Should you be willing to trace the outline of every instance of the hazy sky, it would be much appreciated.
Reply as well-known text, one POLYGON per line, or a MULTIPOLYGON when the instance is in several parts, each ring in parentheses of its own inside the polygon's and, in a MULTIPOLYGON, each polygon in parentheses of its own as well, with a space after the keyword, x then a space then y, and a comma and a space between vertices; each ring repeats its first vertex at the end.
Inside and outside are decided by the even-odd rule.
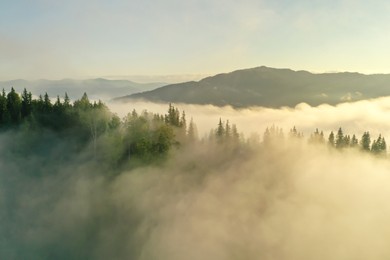
POLYGON ((139 75, 157 75, 212 74, 263 65, 281 68, 303 69, 316 72, 335 71, 357 71, 367 73, 390 73, 390 5, 389 1, 332 0, 328 1, 246 0, 237 1, 229 0, 126 0, 1 0, 0 5, 0 80, 19 78, 41 78, 58 79, 66 77, 78 78, 139 75))

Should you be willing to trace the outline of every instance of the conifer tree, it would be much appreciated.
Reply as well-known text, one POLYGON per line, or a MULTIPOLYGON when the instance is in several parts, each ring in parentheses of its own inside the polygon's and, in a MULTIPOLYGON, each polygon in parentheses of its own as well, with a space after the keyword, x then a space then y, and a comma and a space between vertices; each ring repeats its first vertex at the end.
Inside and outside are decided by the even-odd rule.
POLYGON ((176 108, 170 103, 169 106, 168 110, 168 114, 166 115, 165 116, 165 122, 170 125, 177 127, 180 127, 180 114, 178 109, 176 108))
POLYGON ((65 92, 64 100, 63 104, 64 108, 69 108, 71 106, 69 97, 68 96, 67 92, 65 92))
POLYGON ((380 135, 379 136, 376 140, 374 140, 371 146, 371 152, 373 152, 375 154, 386 154, 386 143, 384 138, 380 135))
POLYGON ((196 141, 198 138, 198 134, 196 124, 193 122, 193 118, 191 118, 188 128, 188 135, 187 133, 188 139, 191 143, 192 142, 196 141))
POLYGON ((225 126, 225 135, 226 139, 230 139, 231 135, 231 128, 229 122, 229 120, 227 120, 225 126))
POLYGON ((74 103, 74 108, 75 108, 86 111, 87 110, 92 107, 92 106, 86 93, 84 93, 80 100, 76 100, 74 103))
POLYGON ((232 135, 232 139, 234 143, 238 143, 239 141, 239 137, 240 139, 239 134, 237 128, 235 124, 232 125, 232 131, 231 129, 232 135))
POLYGON ((382 137, 382 141, 380 145, 380 149, 383 154, 387 154, 387 145, 384 137, 382 137))
POLYGON ((7 97, 5 93, 5 90, 3 89, 1 94, 0 95, 0 126, 4 125, 8 120, 7 102, 7 97))
POLYGON ((335 142, 336 148, 344 148, 345 145, 345 141, 342 129, 341 130, 341 126, 338 130, 336 137, 336 141, 335 142))
POLYGON ((59 96, 57 94, 57 98, 56 101, 53 106, 53 111, 58 115, 63 112, 64 105, 62 104, 59 96))
POLYGON ((335 147, 335 139, 333 131, 332 130, 328 138, 328 144, 333 147, 334 145, 335 147))
POLYGON ((51 112, 52 108, 52 105, 49 97, 47 93, 47 91, 44 96, 43 105, 43 109, 45 113, 47 113, 51 112))
POLYGON ((21 104, 21 118, 23 118, 27 117, 31 114, 32 110, 32 97, 31 93, 32 92, 28 93, 25 87, 24 89, 21 96, 22 97, 21 104))
POLYGON ((10 92, 8 93, 7 98, 7 111, 9 112, 11 123, 16 124, 20 122, 21 118, 21 101, 20 97, 15 91, 13 87, 12 87, 10 92))
POLYGON ((350 135, 345 135, 344 137, 343 144, 344 142, 344 147, 350 147, 351 139, 350 135))
POLYGON ((186 115, 184 110, 183 109, 182 114, 180 120, 179 126, 184 129, 185 132, 186 130, 187 124, 186 119, 186 115))
POLYGON ((371 141, 369 132, 364 132, 364 133, 361 139, 361 144, 360 142, 362 150, 366 151, 370 151, 370 147, 371 141))
POLYGON ((222 122, 221 117, 219 120, 218 126, 216 130, 216 137, 220 140, 222 139, 225 133, 225 130, 223 125, 222 122))
POLYGON ((355 135, 354 133, 350 142, 350 147, 357 147, 358 145, 358 140, 355 135))

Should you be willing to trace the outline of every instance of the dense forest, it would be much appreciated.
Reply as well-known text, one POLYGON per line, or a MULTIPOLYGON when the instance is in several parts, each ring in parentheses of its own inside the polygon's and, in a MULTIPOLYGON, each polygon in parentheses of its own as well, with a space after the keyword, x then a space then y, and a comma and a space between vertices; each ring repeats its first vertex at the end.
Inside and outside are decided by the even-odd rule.
MULTIPOLYGON (((139 112, 134 110, 121 119, 115 114, 111 113, 106 105, 100 101, 90 102, 86 93, 79 99, 72 103, 66 93, 63 98, 57 97, 53 103, 47 93, 40 95, 37 99, 33 99, 32 94, 25 89, 20 95, 12 88, 8 94, 3 90, 0 96, 0 130, 4 132, 11 132, 17 129, 21 134, 18 138, 24 138, 20 142, 16 141, 15 152, 26 155, 30 153, 52 151, 49 144, 56 144, 46 139, 54 136, 63 140, 67 140, 67 153, 76 153, 88 150, 90 155, 109 169, 119 169, 159 162, 165 157, 172 147, 181 149, 188 144, 213 144, 228 146, 237 150, 252 147, 258 144, 265 146, 271 142, 284 142, 283 130, 273 126, 266 129, 262 138, 251 138, 245 139, 243 135, 239 133, 235 124, 230 124, 229 120, 225 121, 219 120, 215 129, 211 129, 209 135, 199 139, 196 124, 192 119, 187 123, 185 111, 180 111, 170 103, 166 114, 156 114, 145 111, 139 112)), ((360 141, 355 135, 344 134, 341 126, 336 133, 330 132, 329 137, 325 140, 324 133, 316 129, 307 139, 309 143, 326 144, 337 149, 356 148, 376 154, 387 155, 387 148, 385 138, 380 135, 372 141, 368 131, 363 134, 360 141)), ((290 131, 288 137, 294 139, 304 139, 303 133, 298 132, 295 126, 290 131)), ((64 159, 65 155, 58 159, 64 159)))
MULTIPOLYGON (((335 179, 326 179, 333 174, 341 179, 343 169, 352 169, 360 174, 353 177, 362 179, 361 183, 369 183, 361 171, 372 168, 372 159, 378 167, 387 162, 386 140, 381 135, 372 141, 369 132, 365 132, 359 140, 356 136, 344 133, 341 127, 327 137, 318 128, 307 138, 294 127, 286 134, 277 126, 269 126, 261 136, 255 134, 246 138, 239 131, 236 125, 221 118, 207 136, 199 137, 196 122, 170 103, 165 114, 158 114, 145 111, 131 111, 122 119, 110 112, 103 102, 91 102, 86 94, 73 102, 65 95, 52 100, 47 94, 34 99, 26 89, 20 95, 12 89, 8 94, 3 91, 0 101, 0 259, 171 259, 238 259, 247 258, 290 259, 291 252, 284 250, 289 243, 305 236, 300 232, 287 233, 288 228, 279 230, 274 218, 285 225, 305 220, 305 211, 311 207, 306 192, 318 191, 321 198, 328 198, 326 189, 316 189, 318 183, 332 187, 342 185, 335 179), (295 177, 308 172, 314 177, 302 181, 295 177), (285 210, 295 212, 300 216, 293 222, 285 210), (279 236, 269 238, 270 230, 279 236), (323 169, 330 170, 323 175, 318 172, 323 169), (294 236, 286 241, 284 236, 294 236)), ((317 206, 327 212, 322 225, 332 227, 327 221, 333 213, 333 203, 340 203, 345 210, 349 196, 339 197, 336 202, 322 199, 317 206)), ((310 259, 304 250, 294 252, 298 259, 310 259)), ((355 192, 350 196, 363 202, 368 200, 355 192)), ((303 250, 313 241, 308 237, 303 250)), ((315 231, 307 237, 318 235, 315 231)), ((344 170, 345 179, 350 175, 344 170)), ((306 220, 314 219, 309 215, 306 220)))

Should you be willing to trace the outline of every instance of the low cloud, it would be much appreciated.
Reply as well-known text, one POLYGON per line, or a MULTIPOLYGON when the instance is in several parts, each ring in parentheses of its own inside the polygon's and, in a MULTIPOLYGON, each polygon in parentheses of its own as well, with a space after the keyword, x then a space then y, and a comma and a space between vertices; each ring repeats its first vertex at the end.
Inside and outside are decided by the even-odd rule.
MULTIPOLYGON (((237 125, 239 131, 248 136, 253 133, 257 133, 262 135, 266 128, 273 125, 283 128, 286 133, 294 126, 306 136, 309 136, 317 128, 327 134, 331 131, 336 131, 339 127, 343 128, 345 133, 356 134, 359 139, 365 131, 369 131, 374 136, 381 134, 386 137, 390 137, 390 121, 387 119, 390 112, 390 97, 384 97, 376 99, 345 103, 334 106, 324 104, 316 107, 312 107, 304 103, 299 104, 294 108, 288 108, 274 109, 259 107, 255 107, 243 109, 235 109, 231 107, 218 107, 210 105, 200 105, 174 104, 181 110, 185 110, 188 117, 193 117, 198 127, 201 136, 209 133, 210 128, 215 128, 220 118, 224 121, 228 120, 237 125)), ((144 102, 132 102, 124 104, 116 103, 109 104, 109 108, 123 117, 129 110, 135 109, 140 110, 147 108, 149 111, 157 113, 166 113, 168 105, 144 102)))
MULTIPOLYGON (((270 144, 231 150, 204 142, 172 151, 163 165, 121 170, 115 177, 98 162, 85 155, 88 151, 69 155, 67 160, 60 160, 66 151, 66 141, 47 136, 45 141, 56 144, 47 154, 38 147, 28 158, 17 154, 18 132, 0 134, 0 258, 5 259, 189 259, 364 259, 389 259, 390 250, 386 242, 390 239, 390 207, 389 203, 390 161, 352 149, 336 150, 324 145, 311 145, 304 141, 285 139, 270 144)), ((308 131, 315 127, 331 128, 335 125, 346 125, 350 131, 358 131, 352 123, 354 118, 362 118, 359 125, 363 130, 376 128, 369 124, 376 121, 383 129, 388 124, 385 120, 388 98, 334 106, 323 105, 315 108, 302 104, 295 108, 271 109, 258 108, 239 110, 209 106, 182 106, 203 128, 214 124, 214 119, 220 116, 236 123, 239 128, 249 132, 272 123, 284 127, 293 123, 308 131), (206 122, 206 114, 210 116, 211 121, 200 124, 202 116, 206 122), (378 113, 378 118, 367 117, 369 113, 378 113)), ((148 110, 161 109, 160 105, 149 105, 148 110)))

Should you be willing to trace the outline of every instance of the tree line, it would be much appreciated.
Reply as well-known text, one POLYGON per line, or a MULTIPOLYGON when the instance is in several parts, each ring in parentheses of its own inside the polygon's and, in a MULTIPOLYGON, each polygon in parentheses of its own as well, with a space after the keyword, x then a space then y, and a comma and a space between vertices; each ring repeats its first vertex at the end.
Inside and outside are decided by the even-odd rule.
POLYGON ((31 152, 30 148, 42 141, 41 131, 49 131, 69 143, 74 143, 74 150, 66 152, 78 152, 88 146, 92 156, 99 160, 115 166, 127 165, 129 161, 136 165, 154 162, 165 156, 173 146, 178 147, 186 143, 191 143, 198 139, 197 128, 191 117, 189 124, 184 113, 170 103, 166 114, 151 113, 145 110, 140 113, 134 110, 121 119, 115 114, 110 112, 106 105, 100 101, 91 102, 85 92, 80 99, 71 102, 67 93, 61 99, 58 95, 54 102, 50 98, 47 93, 34 98, 32 94, 25 89, 20 95, 12 88, 8 94, 3 90, 0 96, 0 131, 4 132, 17 129, 25 133, 24 138, 20 143, 18 152, 23 153, 31 152), (34 140, 34 136, 39 136, 34 140))
MULTIPOLYGON (((192 118, 188 122, 184 111, 180 111, 170 103, 165 114, 152 113, 145 110, 141 112, 134 110, 121 119, 115 114, 110 112, 106 105, 100 101, 91 102, 85 92, 80 99, 71 102, 67 94, 61 98, 57 96, 54 103, 46 93, 35 98, 25 88, 20 95, 12 88, 8 94, 3 90, 0 96, 0 131, 8 131, 16 128, 21 129, 26 133, 25 139, 19 147, 19 152, 31 152, 32 147, 43 140, 41 135, 31 135, 31 133, 38 133, 44 130, 53 132, 60 138, 74 144, 71 151, 77 153, 87 147, 93 158, 112 167, 136 166, 160 161, 168 154, 172 147, 179 148, 196 142, 223 145, 223 149, 228 148, 233 151, 237 148, 250 144, 253 140, 244 138, 239 132, 235 124, 231 124, 228 120, 224 122, 220 119, 207 137, 200 140, 198 134, 196 125, 192 118), (35 141, 33 136, 38 136, 35 141)), ((387 147, 385 138, 380 135, 371 142, 370 132, 365 132, 359 141, 355 135, 344 134, 341 126, 336 133, 331 132, 326 141, 323 132, 316 129, 308 139, 308 143, 326 143, 331 147, 337 149, 356 148, 376 154, 387 154, 387 147)), ((283 129, 273 126, 266 129, 263 136, 263 145, 274 143, 283 138, 283 129)), ((289 138, 303 139, 303 134, 294 127, 289 132, 289 138)))
MULTIPOLYGON (((376 139, 372 140, 369 131, 364 132, 360 140, 355 135, 345 134, 342 128, 340 126, 336 134, 332 130, 326 140, 323 131, 319 131, 318 128, 310 135, 308 139, 308 143, 313 144, 326 144, 330 147, 337 149, 342 149, 353 148, 379 155, 387 155, 387 146, 385 138, 380 134, 376 139)), ((274 126, 266 128, 266 129, 263 135, 263 143, 266 144, 282 139, 284 137, 282 129, 274 126)), ((289 137, 295 139, 303 139, 304 135, 297 130, 295 126, 289 131, 289 137)))

